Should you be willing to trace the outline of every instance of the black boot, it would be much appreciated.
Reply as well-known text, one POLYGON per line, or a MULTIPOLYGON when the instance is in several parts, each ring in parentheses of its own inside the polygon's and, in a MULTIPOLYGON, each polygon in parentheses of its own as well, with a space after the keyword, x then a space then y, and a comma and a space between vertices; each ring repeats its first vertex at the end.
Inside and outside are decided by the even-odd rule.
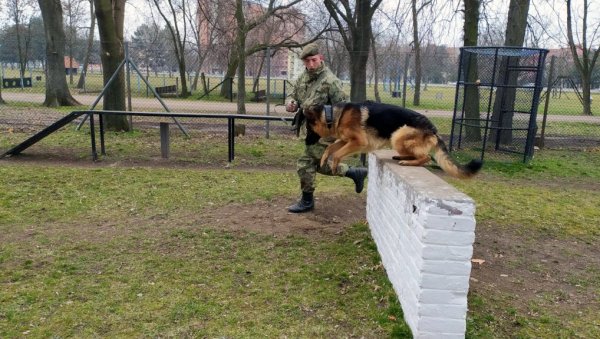
POLYGON ((357 193, 361 193, 364 187, 364 181, 368 174, 368 172, 367 168, 361 167, 352 167, 346 172, 345 176, 350 178, 354 180, 355 186, 355 190, 357 193))
POLYGON ((314 209, 314 203, 313 194, 311 191, 310 193, 306 192, 302 192, 302 198, 295 204, 289 207, 288 206, 288 211, 294 213, 300 213, 310 211, 314 209))

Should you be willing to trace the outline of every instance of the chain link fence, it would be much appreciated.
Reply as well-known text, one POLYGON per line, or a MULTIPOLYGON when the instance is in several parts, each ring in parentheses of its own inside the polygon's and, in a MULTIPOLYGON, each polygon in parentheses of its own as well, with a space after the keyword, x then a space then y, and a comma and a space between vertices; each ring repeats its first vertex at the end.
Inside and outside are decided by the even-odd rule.
MULTIPOLYGON (((127 88, 127 110, 142 112, 157 112, 162 111, 219 114, 239 113, 238 96, 240 79, 236 76, 230 77, 227 72, 227 55, 206 57, 191 51, 185 56, 186 71, 181 74, 169 46, 142 46, 133 42, 126 53, 131 62, 124 65, 127 88)), ((5 103, 0 105, 0 154, 5 152, 74 110, 92 108, 100 95, 104 85, 102 66, 98 60, 80 55, 78 59, 65 58, 65 75, 72 95, 81 103, 81 107, 52 109, 41 106, 45 98, 46 79, 43 62, 31 60, 21 65, 17 60, 0 62, 2 85, 0 94, 5 103)), ((458 71, 458 49, 437 47, 425 50, 421 58, 422 71, 420 84, 416 82, 415 55, 410 51, 380 52, 367 69, 367 99, 413 108, 429 117, 447 141, 451 132, 458 71)), ((132 133, 107 135, 108 155, 122 154, 123 158, 149 159, 160 158, 159 126, 161 122, 171 124, 171 158, 193 163, 220 164, 227 159, 227 119, 150 117, 131 117, 132 133)), ((552 149, 583 149, 600 147, 600 80, 592 84, 591 105, 592 116, 583 116, 580 83, 569 65, 557 63, 551 79, 548 57, 543 80, 544 87, 537 117, 537 146, 552 149)), ((285 97, 289 92, 299 69, 288 66, 293 59, 285 49, 257 53, 246 60, 245 93, 245 114, 290 117, 283 105, 285 97)), ((274 163, 292 167, 294 162, 286 152, 292 151, 300 154, 302 146, 286 121, 245 121, 236 126, 236 162, 252 164, 274 163)), ((89 125, 81 118, 25 151, 61 157, 67 154, 83 157, 89 156, 89 125)), ((347 65, 340 65, 326 55, 326 61, 344 82, 346 92, 351 92, 347 65)), ((102 98, 94 108, 102 109, 102 98)))

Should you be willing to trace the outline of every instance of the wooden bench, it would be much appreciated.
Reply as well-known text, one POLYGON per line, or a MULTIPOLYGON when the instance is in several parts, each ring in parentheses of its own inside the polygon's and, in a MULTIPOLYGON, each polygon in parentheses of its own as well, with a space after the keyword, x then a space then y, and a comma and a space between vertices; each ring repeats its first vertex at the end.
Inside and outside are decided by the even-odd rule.
POLYGON ((26 78, 3 78, 2 81, 2 87, 5 88, 15 88, 28 87, 32 87, 32 80, 31 76, 26 78))
MULTIPOLYGON (((252 93, 254 93, 253 99, 250 99, 254 102, 262 102, 266 101, 267 96, 265 90, 260 90, 252 93)), ((281 100, 281 99, 285 99, 285 97, 283 93, 272 92, 271 94, 270 92, 270 99, 281 100)))
POLYGON ((177 85, 166 85, 168 86, 155 87, 156 93, 160 95, 169 94, 169 95, 172 94, 177 95, 178 91, 177 85))
POLYGON ((264 90, 259 90, 255 92, 254 91, 254 96, 252 99, 252 101, 257 102, 261 102, 266 100, 266 91, 264 90))

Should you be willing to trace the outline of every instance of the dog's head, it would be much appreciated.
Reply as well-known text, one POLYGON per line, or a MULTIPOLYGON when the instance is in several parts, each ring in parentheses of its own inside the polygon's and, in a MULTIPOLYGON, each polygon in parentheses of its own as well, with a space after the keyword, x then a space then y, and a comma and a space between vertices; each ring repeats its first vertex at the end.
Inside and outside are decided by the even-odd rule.
POLYGON ((303 111, 306 121, 308 128, 315 132, 321 137, 327 137, 331 135, 332 131, 328 127, 325 118, 325 106, 321 104, 314 104, 316 105, 311 105, 304 108, 303 111))

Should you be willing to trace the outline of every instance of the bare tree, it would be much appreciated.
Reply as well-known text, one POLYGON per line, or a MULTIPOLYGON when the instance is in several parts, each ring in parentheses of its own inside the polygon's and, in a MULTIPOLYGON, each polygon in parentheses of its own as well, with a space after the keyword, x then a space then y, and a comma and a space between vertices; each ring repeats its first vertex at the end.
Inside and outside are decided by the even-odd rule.
MULTIPOLYGON (((1 83, 0 84, 0 105, 6 104, 6 103, 2 97, 2 87, 3 87, 1 83)), ((0 2, 0 12, 2 9, 2 2, 0 2)))
MULTIPOLYGON (((266 6, 253 3, 248 3, 241 0, 236 0, 234 14, 236 27, 234 44, 231 51, 225 78, 232 78, 236 69, 238 77, 237 92, 238 113, 242 114, 246 113, 245 104, 245 85, 246 57, 269 48, 277 48, 296 47, 301 45, 293 38, 302 30, 303 24, 300 13, 292 8, 292 7, 304 0, 295 0, 282 4, 277 0, 270 0, 266 6), (274 29, 276 23, 267 21, 271 18, 276 18, 277 22, 282 24, 280 34, 271 34, 274 40, 270 41, 265 35, 269 35, 268 30, 274 29), (255 36, 251 36, 251 31, 255 36)), ((222 86, 222 95, 227 96, 227 86, 222 86)), ((224 85, 231 84, 227 80, 224 85)))
MULTIPOLYGON (((467 60, 467 64, 462 66, 467 68, 465 91, 464 104, 465 114, 467 121, 478 121, 480 118, 480 111, 479 107, 480 101, 479 87, 475 84, 478 77, 477 67, 478 67, 476 59, 467 60)), ((465 47, 470 46, 477 46, 478 42, 479 30, 480 6, 480 0, 464 0, 464 11, 463 42, 465 47)), ((477 141, 481 140, 481 130, 477 123, 470 123, 466 125, 465 136, 467 140, 477 141)))
MULTIPOLYGON (((102 63, 104 84, 107 84, 112 75, 117 71, 119 66, 124 59, 123 31, 124 27, 125 0, 94 0, 99 31, 102 53, 101 57, 102 63)), ((108 88, 103 97, 103 106, 104 110, 126 111, 125 98, 125 82, 123 68, 121 68, 117 76, 108 88)), ((106 128, 110 130, 121 131, 129 131, 130 127, 126 116, 122 115, 106 115, 106 128)))
POLYGON ((332 62, 328 62, 328 66, 333 73, 339 78, 347 78, 349 73, 349 66, 350 62, 346 48, 338 30, 325 31, 322 37, 325 41, 325 50, 324 54, 326 61, 334 61, 332 62))
POLYGON ((246 113, 245 99, 246 89, 246 57, 260 51, 262 51, 271 46, 278 47, 298 45, 292 41, 287 40, 292 38, 288 36, 281 37, 279 42, 272 44, 269 40, 265 40, 261 43, 257 42, 247 47, 246 42, 249 32, 265 23, 271 17, 275 15, 280 15, 289 8, 303 0, 293 0, 284 5, 277 5, 277 0, 270 0, 266 8, 262 7, 259 10, 263 12, 247 19, 244 10, 244 1, 240 0, 236 0, 235 16, 237 27, 237 32, 235 48, 237 52, 238 66, 237 65, 238 75, 238 95, 237 99, 238 107, 238 113, 242 114, 246 113))
POLYGON ((65 28, 66 42, 66 51, 68 52, 69 60, 69 84, 73 84, 74 49, 77 38, 77 32, 78 28, 81 24, 83 12, 82 5, 83 0, 62 0, 63 4, 63 13, 65 14, 66 22, 65 28))
POLYGON ((20 76, 24 77, 29 58, 30 40, 30 29, 29 25, 30 19, 29 13, 31 12, 33 5, 33 0, 7 0, 6 5, 9 16, 15 25, 16 33, 17 49, 19 65, 20 76))
POLYGON ((146 67, 146 76, 148 79, 151 68, 157 76, 158 69, 165 66, 167 57, 170 52, 162 46, 169 43, 170 36, 164 29, 160 29, 155 21, 142 24, 138 27, 131 38, 130 53, 131 57, 146 67))
POLYGON ((573 29, 574 24, 573 11, 571 0, 566 0, 567 10, 567 33, 568 45, 576 68, 581 78, 583 105, 583 115, 592 115, 591 106, 591 79, 600 51, 599 43, 600 39, 600 21, 592 22, 595 26, 587 27, 590 23, 588 16, 591 7, 588 0, 584 0, 582 11, 581 28, 579 37, 573 29))
POLYGON ((181 79, 181 97, 187 97, 191 94, 188 88, 187 82, 186 59, 186 41, 188 20, 185 19, 189 16, 190 7, 188 1, 160 0, 151 0, 154 6, 164 21, 171 38, 173 45, 173 52, 178 65, 179 74, 181 79))
MULTIPOLYGON (((195 11, 191 10, 187 12, 186 19, 190 28, 191 33, 191 38, 189 43, 195 55, 194 79, 191 85, 192 90, 196 89, 201 70, 206 59, 210 51, 216 47, 216 42, 221 31, 219 26, 215 24, 219 15, 219 11, 210 10, 212 4, 208 1, 200 1, 196 0, 197 5, 195 11)), ((205 77, 203 75, 202 82, 203 93, 208 93, 208 88, 205 77)), ((194 8, 192 5, 190 8, 194 8)))
POLYGON ((366 98, 366 70, 371 46, 372 32, 371 21, 376 9, 381 4, 382 0, 366 0, 355 0, 354 6, 350 5, 349 1, 344 1, 324 0, 325 6, 338 27, 346 48, 350 56, 350 76, 351 88, 350 99, 353 101, 364 101, 366 98))
POLYGON ((415 65, 415 83, 413 101, 414 106, 420 106, 420 98, 422 75, 421 45, 419 33, 419 28, 418 19, 419 15, 422 11, 427 6, 431 5, 432 1, 431 0, 425 1, 418 6, 417 5, 417 0, 411 0, 411 8, 413 27, 413 46, 415 65))
MULTIPOLYGON (((394 79, 394 86, 398 86, 398 83, 401 72, 401 65, 404 60, 400 54, 400 41, 405 40, 404 32, 408 31, 403 26, 407 22, 406 17, 408 14, 398 1, 393 12, 384 10, 380 8, 373 17, 372 24, 372 42, 371 46, 372 64, 371 72, 374 80, 374 90, 375 100, 381 102, 381 96, 379 90, 379 85, 380 81, 389 82, 394 79), (402 60, 399 64, 398 60, 402 60)), ((397 87, 393 89, 390 87, 389 91, 399 92, 397 87)))
MULTIPOLYGON (((513 111, 516 94, 516 90, 513 86, 517 84, 517 73, 513 72, 505 73, 508 68, 512 66, 518 65, 518 58, 505 58, 500 65, 498 75, 498 79, 503 79, 507 78, 507 84, 510 87, 498 87, 495 99, 492 116, 492 128, 498 128, 499 133, 490 133, 491 140, 495 141, 498 134, 501 143, 506 144, 512 142, 513 111)), ((510 0, 505 37, 504 45, 508 47, 522 47, 524 43, 530 0, 510 0)))
POLYGON ((46 40, 47 75, 45 106, 53 107, 58 106, 70 106, 79 104, 71 95, 69 91, 64 72, 64 59, 65 37, 63 22, 63 10, 60 0, 38 0, 43 18, 46 40))
POLYGON ((86 52, 84 58, 79 80, 77 86, 78 89, 83 89, 85 84, 87 73, 87 69, 89 65, 90 57, 93 48, 95 27, 96 25, 96 19, 93 0, 88 0, 89 2, 90 24, 88 32, 86 52))

